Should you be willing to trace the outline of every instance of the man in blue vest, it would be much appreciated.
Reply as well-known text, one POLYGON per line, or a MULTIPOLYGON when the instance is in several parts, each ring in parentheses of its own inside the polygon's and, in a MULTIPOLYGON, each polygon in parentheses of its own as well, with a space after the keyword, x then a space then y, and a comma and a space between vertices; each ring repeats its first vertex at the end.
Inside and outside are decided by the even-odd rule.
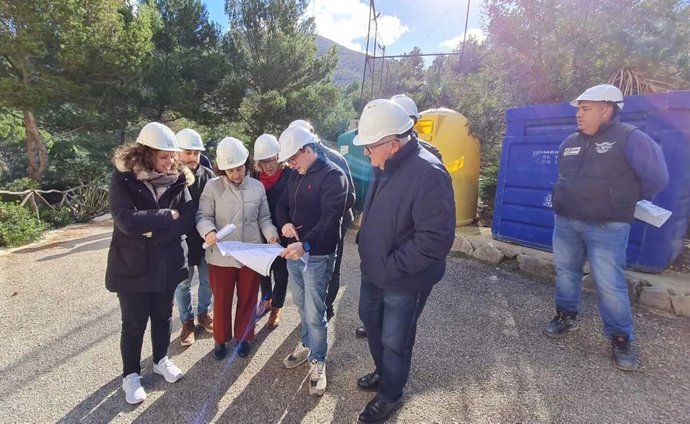
POLYGON ((557 315, 543 329, 544 334, 551 337, 560 337, 577 328, 581 297, 581 282, 585 260, 589 260, 597 290, 597 298, 605 335, 611 340, 613 361, 616 367, 623 370, 636 370, 639 366, 634 346, 633 324, 627 285, 624 273, 628 236, 636 204, 639 200, 650 198, 663 189, 668 182, 668 172, 660 146, 642 131, 633 126, 619 122, 618 115, 623 106, 623 95, 619 89, 609 84, 602 84, 590 88, 570 103, 578 109, 576 114, 578 130, 563 141, 559 151, 559 175, 553 191, 553 207, 556 213, 553 237, 553 249, 557 272, 555 301, 557 315))

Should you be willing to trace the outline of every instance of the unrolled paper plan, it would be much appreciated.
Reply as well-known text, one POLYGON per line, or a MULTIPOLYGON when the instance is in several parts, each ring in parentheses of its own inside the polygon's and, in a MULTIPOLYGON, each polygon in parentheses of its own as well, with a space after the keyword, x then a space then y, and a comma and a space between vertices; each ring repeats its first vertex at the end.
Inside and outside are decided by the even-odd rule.
MULTIPOLYGON (((223 256, 231 256, 244 265, 264 276, 268 276, 273 262, 281 253, 285 248, 277 244, 246 243, 237 241, 216 242, 217 247, 223 256)), ((310 254, 306 253, 299 259, 305 263, 305 269, 310 254)))

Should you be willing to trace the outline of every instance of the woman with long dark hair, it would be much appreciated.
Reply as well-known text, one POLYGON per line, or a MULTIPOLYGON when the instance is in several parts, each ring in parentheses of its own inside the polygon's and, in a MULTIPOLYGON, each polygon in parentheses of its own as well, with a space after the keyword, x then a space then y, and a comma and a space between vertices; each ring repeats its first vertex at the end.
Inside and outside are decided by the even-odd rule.
POLYGON ((126 401, 131 404, 141 403, 147 396, 141 384, 141 354, 144 332, 150 319, 154 370, 172 384, 184 375, 167 356, 170 339, 174 291, 177 285, 187 277, 186 244, 183 236, 194 226, 194 207, 187 186, 194 182, 194 176, 177 158, 178 147, 175 135, 170 129, 160 123, 152 122, 143 127, 135 144, 122 146, 115 151, 113 161, 116 168, 112 175, 109 198, 114 225, 106 272, 106 288, 117 293, 122 315, 121 352, 123 363, 123 389, 126 401))

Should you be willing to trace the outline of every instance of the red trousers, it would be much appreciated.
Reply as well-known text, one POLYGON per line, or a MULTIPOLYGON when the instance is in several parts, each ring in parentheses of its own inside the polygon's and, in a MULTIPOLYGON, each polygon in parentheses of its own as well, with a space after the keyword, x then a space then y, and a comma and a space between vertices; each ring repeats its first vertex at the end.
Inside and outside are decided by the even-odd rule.
POLYGON ((214 339, 217 344, 228 342, 233 338, 233 325, 232 314, 233 294, 237 286, 237 300, 235 313, 234 332, 235 339, 239 341, 253 340, 254 336, 254 321, 260 278, 259 274, 247 267, 238 268, 217 266, 208 264, 209 278, 213 295, 213 317, 214 339))

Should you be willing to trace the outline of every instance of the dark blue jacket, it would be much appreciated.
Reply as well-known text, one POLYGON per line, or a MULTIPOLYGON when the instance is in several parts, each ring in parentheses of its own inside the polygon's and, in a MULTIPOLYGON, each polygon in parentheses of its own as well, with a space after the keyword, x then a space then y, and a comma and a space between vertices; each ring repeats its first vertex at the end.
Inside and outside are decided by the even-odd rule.
POLYGON ((146 293, 171 291, 188 276, 187 263, 187 246, 184 235, 194 228, 195 210, 187 185, 193 181, 193 175, 182 174, 157 201, 147 186, 136 178, 132 172, 124 172, 115 170, 111 179, 109 199, 114 226, 107 262, 106 277, 106 288, 113 292, 130 292, 146 293), (171 209, 176 209, 180 215, 176 221, 172 219, 171 209), (152 237, 144 236, 150 232, 152 237))
POLYGON ((413 137, 395 156, 386 162, 384 171, 374 168, 374 178, 368 190, 363 209, 361 225, 357 238, 363 280, 385 290, 400 291, 414 291, 431 286, 441 280, 445 272, 446 257, 452 246, 455 236, 455 205, 451 179, 445 168, 434 155, 421 147, 413 137))
POLYGON ((632 222, 636 203, 641 199, 651 197, 663 188, 668 182, 668 173, 663 154, 658 144, 634 126, 622 123, 616 119, 601 126, 595 135, 590 136, 577 132, 568 137, 561 145, 559 151, 559 175, 553 190, 553 208, 558 215, 582 220, 604 222, 632 222))
POLYGON ((319 144, 326 157, 343 171, 347 178, 348 188, 345 209, 343 216, 342 225, 346 230, 354 220, 354 214, 352 210, 356 200, 356 195, 354 183, 349 166, 345 158, 337 151, 324 144, 319 144))
MULTIPOLYGON (((195 179, 193 184, 188 187, 194 206, 194 211, 198 210, 200 196, 207 182, 216 176, 215 175, 212 170, 203 165, 199 165, 194 174, 195 179)), ((204 241, 196 229, 194 227, 187 235, 186 241, 188 246, 188 266, 197 266, 200 264, 202 256, 206 254, 202 246, 204 241)))
POLYGON ((310 255, 326 255, 334 253, 340 238, 340 227, 347 197, 348 185, 346 177, 340 169, 327 159, 320 156, 307 171, 305 175, 301 175, 296 171, 290 170, 287 185, 277 205, 276 214, 279 232, 286 223, 292 223, 296 227, 302 242, 308 241, 311 247, 310 255))

